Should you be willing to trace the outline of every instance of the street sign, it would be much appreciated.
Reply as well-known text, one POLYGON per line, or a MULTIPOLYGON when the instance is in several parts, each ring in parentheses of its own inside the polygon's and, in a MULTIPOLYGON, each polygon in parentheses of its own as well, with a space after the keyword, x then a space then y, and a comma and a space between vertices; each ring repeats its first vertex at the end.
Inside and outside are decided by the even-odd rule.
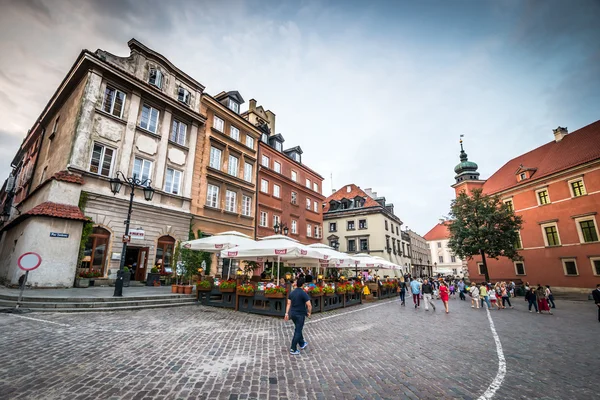
POLYGON ((42 260, 40 255, 36 253, 32 252, 23 253, 19 258, 17 262, 19 268, 25 271, 29 271, 34 270, 40 266, 42 260))
POLYGON ((130 236, 128 235, 123 235, 122 239, 123 243, 129 243, 130 241, 130 236))
POLYGON ((69 234, 67 233, 50 232, 50 237, 63 238, 69 238, 69 234))

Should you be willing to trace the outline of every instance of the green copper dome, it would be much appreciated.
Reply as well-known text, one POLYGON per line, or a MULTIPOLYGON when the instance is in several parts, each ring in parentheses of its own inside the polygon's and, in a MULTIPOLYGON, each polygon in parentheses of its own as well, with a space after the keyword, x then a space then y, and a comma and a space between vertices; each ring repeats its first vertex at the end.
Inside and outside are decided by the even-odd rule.
POLYGON ((461 162, 455 166, 454 170, 456 174, 455 179, 457 183, 466 180, 478 180, 480 175, 478 171, 477 173, 478 166, 475 162, 469 161, 466 153, 463 148, 462 139, 460 143, 461 145, 460 160, 461 162))

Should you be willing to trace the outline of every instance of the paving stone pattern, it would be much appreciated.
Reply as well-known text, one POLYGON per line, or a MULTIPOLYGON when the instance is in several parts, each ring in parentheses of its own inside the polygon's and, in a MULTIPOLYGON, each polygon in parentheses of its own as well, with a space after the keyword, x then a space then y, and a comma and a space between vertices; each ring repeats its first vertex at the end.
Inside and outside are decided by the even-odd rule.
MULTIPOLYGON (((398 300, 388 300, 316 315, 306 323, 305 334, 310 346, 298 357, 288 354, 294 324, 278 319, 201 306, 193 306, 169 309, 74 314, 32 313, 22 317, 0 313, 0 399, 228 399, 476 399, 486 390, 496 375, 498 368, 496 349, 485 311, 471 309, 467 302, 451 300, 451 314, 445 315, 440 301, 436 312, 400 306, 398 300)), ((554 316, 528 313, 523 300, 517 299, 515 310, 491 311, 508 364, 505 380, 494 398, 501 399, 592 399, 598 392, 596 374, 600 367, 598 354, 600 326, 592 302, 560 302, 554 316)))

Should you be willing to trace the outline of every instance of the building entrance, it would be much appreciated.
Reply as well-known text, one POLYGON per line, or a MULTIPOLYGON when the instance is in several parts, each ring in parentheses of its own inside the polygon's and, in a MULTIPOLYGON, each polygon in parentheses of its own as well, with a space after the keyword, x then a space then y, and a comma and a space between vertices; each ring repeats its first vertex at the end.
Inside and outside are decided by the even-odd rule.
POLYGON ((146 272, 149 248, 145 247, 130 247, 128 246, 126 251, 125 264, 131 271, 131 280, 140 281, 145 280, 146 276, 146 272))

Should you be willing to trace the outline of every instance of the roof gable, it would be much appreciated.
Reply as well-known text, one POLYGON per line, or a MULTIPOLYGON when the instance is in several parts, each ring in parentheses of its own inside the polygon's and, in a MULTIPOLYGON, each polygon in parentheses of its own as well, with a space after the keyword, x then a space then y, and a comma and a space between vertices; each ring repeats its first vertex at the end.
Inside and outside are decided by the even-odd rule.
POLYGON ((444 240, 450 238, 450 233, 448 227, 448 222, 443 222, 445 223, 440 223, 433 227, 428 233, 423 236, 425 240, 429 241, 438 240, 444 240))
POLYGON ((344 200, 360 198, 366 199, 362 207, 376 207, 383 208, 379 203, 369 196, 361 189, 357 186, 353 184, 348 184, 350 185, 345 185, 339 190, 329 196, 325 201, 325 207, 323 212, 328 212, 330 209, 330 204, 335 201, 337 202, 341 202, 344 200), (346 190, 350 186, 350 191, 346 190))

